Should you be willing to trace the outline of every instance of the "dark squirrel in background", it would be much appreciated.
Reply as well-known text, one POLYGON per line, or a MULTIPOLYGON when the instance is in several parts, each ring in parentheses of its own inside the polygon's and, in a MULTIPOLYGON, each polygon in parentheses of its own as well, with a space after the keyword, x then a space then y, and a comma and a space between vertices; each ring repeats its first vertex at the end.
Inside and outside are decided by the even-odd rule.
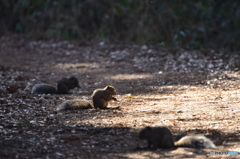
POLYGON ((163 126, 158 126, 160 127, 146 127, 140 131, 139 136, 140 139, 144 139, 148 141, 148 147, 145 148, 149 148, 153 150, 158 148, 162 148, 169 149, 179 147, 202 148, 206 148, 211 149, 215 148, 215 146, 213 142, 209 139, 204 136, 196 135, 185 136, 180 139, 179 141, 175 142, 174 142, 172 133, 171 132, 167 127, 163 126))
POLYGON ((54 86, 47 84, 36 84, 32 89, 31 93, 34 94, 68 94, 70 90, 75 88, 76 87, 80 88, 78 79, 74 76, 72 76, 68 78, 65 77, 58 80, 57 84, 57 88, 54 87, 54 86))

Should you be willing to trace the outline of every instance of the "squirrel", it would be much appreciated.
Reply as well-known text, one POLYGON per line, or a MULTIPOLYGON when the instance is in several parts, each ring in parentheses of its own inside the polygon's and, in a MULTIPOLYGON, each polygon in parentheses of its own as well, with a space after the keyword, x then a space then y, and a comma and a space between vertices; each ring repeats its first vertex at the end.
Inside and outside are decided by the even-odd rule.
POLYGON ((54 86, 47 84, 36 84, 32 89, 31 93, 34 94, 68 94, 70 90, 76 87, 80 88, 78 79, 74 76, 72 76, 68 78, 65 77, 58 80, 57 84, 57 88, 54 87, 54 86))
POLYGON ((116 95, 116 89, 112 86, 109 85, 102 89, 98 89, 94 90, 93 94, 91 95, 92 99, 93 105, 88 101, 82 100, 69 100, 64 102, 58 106, 57 111, 65 110, 82 109, 88 109, 93 108, 93 107, 97 109, 97 108, 102 109, 119 109, 119 107, 113 108, 107 108, 108 104, 108 102, 112 100, 117 101, 117 99, 112 95, 116 95))
POLYGON ((112 86, 109 85, 107 86, 103 89, 98 89, 94 90, 94 91, 91 97, 92 97, 93 105, 96 108, 102 109, 106 109, 108 105, 108 102, 112 100, 117 101, 117 99, 112 95, 116 95, 116 89, 112 86))
POLYGON ((182 137, 179 141, 175 142, 174 142, 172 133, 171 132, 168 128, 164 126, 154 127, 148 127, 150 126, 146 127, 139 132, 139 137, 140 139, 144 139, 148 141, 148 146, 147 148, 154 150, 158 148, 162 148, 169 149, 179 147, 201 148, 215 149, 215 144, 209 139, 204 136, 196 135, 186 136, 182 137))

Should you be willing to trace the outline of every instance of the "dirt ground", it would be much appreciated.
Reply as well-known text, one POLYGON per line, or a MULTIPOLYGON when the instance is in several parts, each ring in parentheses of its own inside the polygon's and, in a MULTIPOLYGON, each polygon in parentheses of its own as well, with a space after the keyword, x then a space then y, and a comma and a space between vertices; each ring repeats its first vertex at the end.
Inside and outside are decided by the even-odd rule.
POLYGON ((179 148, 172 150, 159 149, 154 151, 142 150, 136 150, 137 147, 145 147, 147 143, 138 139, 138 131, 146 126, 155 126, 166 125, 173 133, 175 141, 188 134, 201 134, 207 136, 218 146, 214 151, 236 151, 240 153, 240 54, 230 54, 226 51, 207 50, 203 51, 189 51, 179 48, 166 48, 157 46, 108 44, 103 42, 97 43, 81 41, 74 42, 47 40, 49 41, 31 40, 14 35, 0 37, 0 158, 6 159, 49 158, 67 158, 71 159, 80 158, 239 158, 240 155, 210 155, 210 149, 179 148), (56 112, 57 106, 64 101, 70 99, 85 99, 90 100, 90 96, 94 89, 105 87, 107 85, 113 85, 117 91, 117 102, 110 102, 110 107, 121 106, 120 110, 103 110, 93 109, 56 112), (67 95, 31 95, 31 88, 38 83, 45 83, 56 85, 57 80, 74 74, 79 80, 81 88, 72 90, 73 94, 67 95))

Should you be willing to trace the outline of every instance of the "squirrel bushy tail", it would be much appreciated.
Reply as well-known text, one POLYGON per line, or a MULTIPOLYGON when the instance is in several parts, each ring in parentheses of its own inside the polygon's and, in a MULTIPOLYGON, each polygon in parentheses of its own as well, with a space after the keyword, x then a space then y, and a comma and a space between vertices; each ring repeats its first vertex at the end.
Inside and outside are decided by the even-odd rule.
POLYGON ((34 85, 31 91, 32 94, 55 94, 57 93, 57 89, 53 86, 49 84, 47 84, 41 83, 43 84, 38 84, 34 85))
POLYGON ((209 139, 207 137, 198 135, 191 135, 189 136, 185 136, 181 138, 181 139, 174 143, 175 147, 182 147, 199 148, 203 148, 212 149, 216 148, 215 144, 209 139))
POLYGON ((70 110, 85 109, 89 109, 93 108, 92 104, 88 101, 84 100, 70 100, 66 101, 61 104, 57 107, 57 111, 70 110))

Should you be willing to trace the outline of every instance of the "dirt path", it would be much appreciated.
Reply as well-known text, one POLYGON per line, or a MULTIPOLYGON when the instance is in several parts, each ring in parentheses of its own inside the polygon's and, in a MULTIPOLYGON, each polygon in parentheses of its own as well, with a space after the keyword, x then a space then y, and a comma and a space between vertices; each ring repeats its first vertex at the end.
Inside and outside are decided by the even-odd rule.
POLYGON ((32 41, 16 36, 0 37, 0 154, 1 158, 185 158, 239 158, 239 155, 209 155, 211 150, 205 149, 179 148, 175 150, 137 151, 133 150, 138 146, 143 147, 147 143, 138 139, 137 133, 142 127, 164 125, 169 127, 173 133, 176 140, 187 134, 202 134, 212 139, 217 146, 216 151, 235 151, 240 152, 240 73, 240 56, 235 54, 228 55, 227 52, 207 51, 187 51, 178 48, 168 49, 155 46, 114 45, 106 44, 102 42, 98 44, 83 42, 51 41, 32 41), (55 110, 58 105, 67 99, 89 99, 94 89, 104 87, 112 84, 117 90, 117 96, 118 102, 111 102, 110 106, 120 106, 121 110, 98 110, 94 109, 78 111, 56 112, 55 110), (34 95, 30 94, 32 86, 38 83, 47 83, 56 85, 56 81, 62 77, 72 75, 77 76, 82 88, 73 90, 74 95, 34 95))

